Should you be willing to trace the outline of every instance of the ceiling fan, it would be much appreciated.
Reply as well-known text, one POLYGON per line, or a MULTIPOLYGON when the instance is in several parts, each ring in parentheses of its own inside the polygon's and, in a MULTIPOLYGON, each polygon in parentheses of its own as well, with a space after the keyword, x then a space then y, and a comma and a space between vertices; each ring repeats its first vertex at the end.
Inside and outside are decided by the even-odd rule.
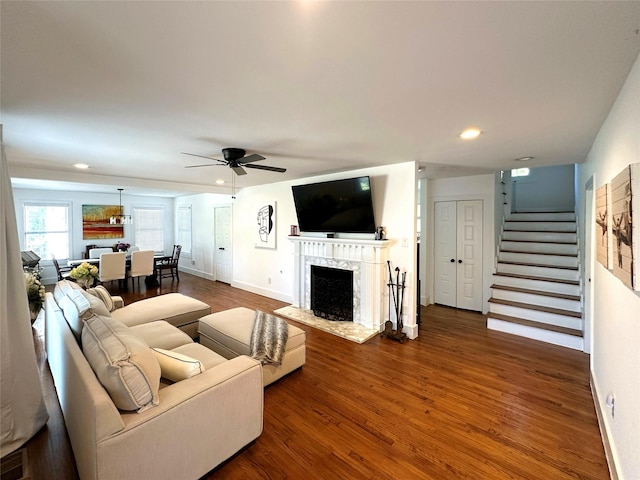
POLYGON ((243 168, 256 169, 283 173, 287 170, 284 168, 253 164, 252 162, 263 160, 266 158, 257 154, 252 154, 245 156, 246 152, 244 149, 236 148, 224 148, 222 151, 224 160, 217 159, 212 157, 190 153, 182 152, 184 154, 214 160, 220 163, 215 163, 185 166, 185 168, 194 168, 210 166, 228 166, 238 175, 246 175, 247 173, 243 168))

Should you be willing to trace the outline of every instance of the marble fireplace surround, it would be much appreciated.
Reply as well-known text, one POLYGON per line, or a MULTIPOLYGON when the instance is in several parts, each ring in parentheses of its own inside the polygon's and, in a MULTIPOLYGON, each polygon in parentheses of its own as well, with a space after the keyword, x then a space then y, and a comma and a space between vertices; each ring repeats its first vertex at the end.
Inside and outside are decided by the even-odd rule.
POLYGON ((294 243, 294 284, 293 307, 310 310, 310 277, 311 265, 316 265, 333 268, 349 270, 353 271, 353 290, 354 296, 353 309, 353 322, 366 328, 382 331, 384 323, 383 297, 386 275, 389 241, 350 239, 293 236, 288 239, 294 243))

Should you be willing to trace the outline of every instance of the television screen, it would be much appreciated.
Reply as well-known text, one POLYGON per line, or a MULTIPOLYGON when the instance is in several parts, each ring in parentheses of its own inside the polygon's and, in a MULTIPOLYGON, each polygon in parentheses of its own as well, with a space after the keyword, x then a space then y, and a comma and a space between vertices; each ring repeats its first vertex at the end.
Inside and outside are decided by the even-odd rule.
POLYGON ((370 180, 368 176, 353 178, 296 186, 292 186, 294 200, 300 231, 313 232, 375 233, 375 225, 370 180))

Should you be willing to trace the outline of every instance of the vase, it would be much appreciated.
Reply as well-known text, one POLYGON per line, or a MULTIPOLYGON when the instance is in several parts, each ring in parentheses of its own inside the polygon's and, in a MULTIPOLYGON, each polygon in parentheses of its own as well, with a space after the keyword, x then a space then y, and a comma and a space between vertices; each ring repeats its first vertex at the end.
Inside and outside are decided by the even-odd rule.
POLYGON ((86 290, 88 288, 92 286, 93 282, 93 278, 91 277, 82 277, 84 278, 80 278, 76 279, 76 281, 82 288, 86 290))

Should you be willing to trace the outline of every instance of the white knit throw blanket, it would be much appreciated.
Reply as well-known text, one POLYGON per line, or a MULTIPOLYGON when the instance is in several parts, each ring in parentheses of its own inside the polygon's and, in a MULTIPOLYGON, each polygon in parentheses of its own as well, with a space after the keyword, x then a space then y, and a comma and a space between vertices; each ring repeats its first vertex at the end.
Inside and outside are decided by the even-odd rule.
POLYGON ((250 356, 260 361, 264 364, 280 365, 285 352, 285 348, 288 337, 288 324, 282 319, 273 315, 257 310, 255 316, 250 343, 250 356))

